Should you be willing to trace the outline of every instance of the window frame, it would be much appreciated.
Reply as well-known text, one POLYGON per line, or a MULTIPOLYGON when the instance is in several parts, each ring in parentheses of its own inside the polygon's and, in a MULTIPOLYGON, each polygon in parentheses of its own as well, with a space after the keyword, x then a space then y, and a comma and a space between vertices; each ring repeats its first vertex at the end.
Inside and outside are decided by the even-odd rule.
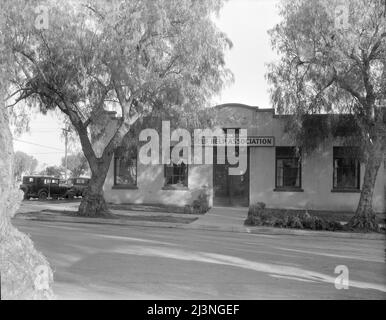
POLYGON ((34 181, 36 180, 32 177, 27 177, 22 179, 26 179, 23 181, 23 183, 28 184, 36 182, 34 181), (28 182, 27 180, 28 178, 28 182))
POLYGON ((275 187, 274 191, 281 192, 303 192, 302 185, 302 149, 296 146, 278 146, 276 147, 275 148, 275 187), (282 160, 283 159, 298 159, 299 167, 298 165, 299 175, 299 186, 294 187, 288 186, 278 186, 278 180, 277 182, 278 174, 278 160, 282 160), (298 151, 296 150, 293 151, 300 153, 297 157, 290 158, 287 156, 278 156, 278 149, 281 148, 290 148, 294 149, 298 148, 298 151))
MULTIPOLYGON (((123 158, 121 156, 117 156, 117 149, 114 153, 113 162, 114 162, 113 175, 113 189, 138 189, 137 185, 138 181, 138 147, 136 147, 136 152, 135 161, 136 159, 135 168, 135 173, 136 171, 135 178, 135 183, 131 184, 121 184, 117 183, 117 160, 119 160, 123 158)), ((132 157, 131 160, 133 159, 132 157)))
MULTIPOLYGON (((178 185, 180 184, 169 184, 167 183, 168 179, 167 173, 167 169, 173 166, 173 170, 174 170, 174 166, 175 164, 170 160, 170 164, 164 164, 164 184, 163 189, 166 190, 185 190, 189 188, 189 164, 185 163, 184 163, 186 167, 186 184, 178 185)), ((170 149, 170 158, 171 160, 171 154, 174 146, 171 146, 170 149)))
POLYGON ((86 185, 86 180, 83 178, 76 178, 75 183, 75 184, 80 185, 86 185), (81 181, 83 182, 78 182, 81 181))
POLYGON ((357 147, 345 146, 334 146, 333 148, 332 161, 333 162, 332 167, 333 171, 332 178, 332 192, 356 193, 362 192, 361 191, 361 166, 360 159, 353 156, 351 157, 339 157, 335 156, 336 152, 337 149, 348 148, 355 148, 357 147), (356 170, 358 174, 356 178, 356 187, 341 187, 335 186, 336 171, 335 160, 338 159, 352 159, 356 160, 356 166, 357 166, 356 170))

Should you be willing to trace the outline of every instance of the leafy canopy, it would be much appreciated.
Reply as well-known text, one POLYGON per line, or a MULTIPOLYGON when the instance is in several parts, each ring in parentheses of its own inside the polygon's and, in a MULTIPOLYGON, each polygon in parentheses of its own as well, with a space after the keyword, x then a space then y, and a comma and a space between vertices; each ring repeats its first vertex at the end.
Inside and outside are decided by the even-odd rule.
MULTIPOLYGON (((151 114, 167 117, 171 116, 191 122, 198 121, 196 111, 205 107, 214 93, 218 93, 233 76, 225 66, 224 51, 231 47, 231 42, 215 25, 211 18, 213 14, 219 13, 223 0, 126 0, 99 1, 93 0, 78 1, 72 0, 58 2, 53 0, 33 1, 15 0, 6 4, 3 14, 4 24, 1 31, 8 50, 3 55, 13 63, 9 71, 10 81, 8 105, 12 106, 22 100, 34 105, 39 105, 42 112, 57 108, 66 114, 79 134, 84 134, 90 124, 99 124, 103 127, 110 125, 101 115, 105 109, 116 110, 121 117, 117 132, 105 152, 110 152, 121 140, 135 121, 151 114), (46 29, 37 28, 35 24, 37 15, 35 11, 38 5, 46 7, 49 18, 46 29)), ((82 140, 82 146, 88 145, 88 141, 82 140)))
MULTIPOLYGON (((88 171, 89 167, 87 160, 82 152, 78 152, 78 153, 70 155, 68 155, 67 160, 67 167, 68 169, 71 173, 71 177, 75 178, 79 177, 83 175, 88 171)), ((61 160, 61 163, 62 167, 66 167, 66 162, 64 156, 61 160)))
POLYGON ((16 151, 14 155, 14 175, 16 179, 17 180, 21 180, 22 176, 25 175, 30 175, 34 173, 37 167, 38 163, 37 159, 23 152, 19 151, 16 151))
POLYGON ((355 123, 355 130, 346 131, 354 135, 366 145, 377 139, 385 139, 385 133, 386 75, 386 4, 384 0, 356 0, 343 2, 336 0, 283 0, 281 6, 282 21, 270 31, 273 46, 280 55, 280 61, 270 65, 267 77, 271 85, 271 98, 276 109, 281 113, 294 114, 294 120, 291 124, 291 129, 305 139, 313 139, 304 129, 306 118, 310 125, 306 130, 312 130, 316 124, 321 124, 313 132, 315 137, 319 137, 328 131, 332 131, 337 122, 347 122, 347 115, 351 115, 350 121, 355 123), (330 117, 331 121, 310 120, 310 115, 319 113, 326 114, 340 114, 344 117, 330 117), (348 20, 343 25, 335 22, 345 18, 339 15, 339 9, 342 5, 347 10, 348 20))
POLYGON ((136 99, 139 105, 141 101, 147 104, 138 107, 135 111, 142 111, 147 107, 156 106, 157 99, 172 106, 179 107, 186 105, 200 107, 204 105, 213 92, 218 92, 231 73, 224 66, 223 50, 230 46, 230 41, 215 26, 210 18, 211 14, 219 11, 222 1, 217 0, 207 1, 174 0, 170 1, 155 0, 149 1, 66 1, 60 2, 47 0, 38 3, 48 8, 49 16, 48 29, 37 29, 35 25, 35 16, 36 2, 31 2, 20 12, 23 1, 14 1, 6 11, 7 30, 5 30, 5 43, 10 46, 16 65, 21 67, 15 70, 13 82, 21 91, 19 98, 34 97, 41 105, 42 111, 59 106, 64 99, 82 110, 84 116, 90 115, 101 103, 124 103, 124 99, 136 99))

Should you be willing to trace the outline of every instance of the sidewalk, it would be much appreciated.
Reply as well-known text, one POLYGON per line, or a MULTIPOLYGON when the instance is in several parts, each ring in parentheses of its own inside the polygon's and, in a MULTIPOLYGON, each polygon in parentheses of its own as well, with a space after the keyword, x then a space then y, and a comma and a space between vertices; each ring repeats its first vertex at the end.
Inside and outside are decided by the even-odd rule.
MULTIPOLYGON (((192 215, 172 213, 119 210, 111 210, 112 213, 126 218, 115 218, 111 219, 105 218, 96 218, 78 217, 60 214, 57 212, 48 210, 37 212, 19 212, 14 219, 36 220, 41 221, 78 223, 99 224, 126 226, 136 226, 166 228, 179 228, 186 229, 245 233, 254 234, 308 236, 343 238, 370 239, 373 240, 386 240, 386 234, 370 233, 359 233, 339 232, 319 231, 292 229, 284 229, 268 227, 252 227, 244 226, 244 221, 247 215, 247 208, 239 208, 217 207, 211 209, 206 215, 192 215), (153 218, 161 218, 165 221, 145 221, 153 218), (167 220, 179 220, 187 221, 183 223, 173 222, 167 222, 167 220), (144 217, 144 219, 138 219, 138 217, 144 217), (131 221, 130 217, 134 218, 131 221), (191 222, 190 219, 195 221, 191 222)), ((65 207, 65 210, 75 212, 74 207, 65 207)))

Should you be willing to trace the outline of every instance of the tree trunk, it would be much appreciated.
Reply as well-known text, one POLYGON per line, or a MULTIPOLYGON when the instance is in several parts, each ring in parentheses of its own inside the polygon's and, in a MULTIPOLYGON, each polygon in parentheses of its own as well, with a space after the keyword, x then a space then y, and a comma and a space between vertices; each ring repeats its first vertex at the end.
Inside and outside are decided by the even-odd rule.
POLYGON ((373 209, 373 197, 376 180, 379 169, 383 160, 383 156, 382 149, 379 143, 377 143, 371 148, 367 157, 366 162, 364 180, 362 187, 361 195, 356 212, 353 218, 349 221, 348 226, 352 229, 356 229, 366 231, 379 231, 379 227, 376 221, 376 217, 375 213, 373 209))
POLYGON ((104 197, 103 187, 112 157, 111 156, 106 159, 101 164, 95 165, 91 165, 89 166, 97 169, 91 170, 91 178, 85 195, 82 200, 78 210, 78 215, 88 217, 108 217, 112 215, 108 209, 107 204, 104 197))
POLYGON ((11 133, 9 129, 8 118, 6 109, 0 106, 0 210, 0 261, 1 283, 1 299, 50 299, 54 297, 51 287, 53 280, 53 276, 52 271, 47 261, 43 255, 36 251, 30 238, 20 232, 12 225, 11 220, 19 207, 23 195, 15 183, 13 175, 13 146, 11 133))

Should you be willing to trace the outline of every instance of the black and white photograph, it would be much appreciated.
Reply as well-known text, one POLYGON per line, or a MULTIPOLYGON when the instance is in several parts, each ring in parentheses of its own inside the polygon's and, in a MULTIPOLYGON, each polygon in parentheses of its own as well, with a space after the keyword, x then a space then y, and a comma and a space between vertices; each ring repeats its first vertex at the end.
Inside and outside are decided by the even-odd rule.
POLYGON ((137 319, 248 319, 245 304, 265 300, 386 300, 386 0, 0 0, 0 260, 1 300, 112 300, 137 301, 137 319))

